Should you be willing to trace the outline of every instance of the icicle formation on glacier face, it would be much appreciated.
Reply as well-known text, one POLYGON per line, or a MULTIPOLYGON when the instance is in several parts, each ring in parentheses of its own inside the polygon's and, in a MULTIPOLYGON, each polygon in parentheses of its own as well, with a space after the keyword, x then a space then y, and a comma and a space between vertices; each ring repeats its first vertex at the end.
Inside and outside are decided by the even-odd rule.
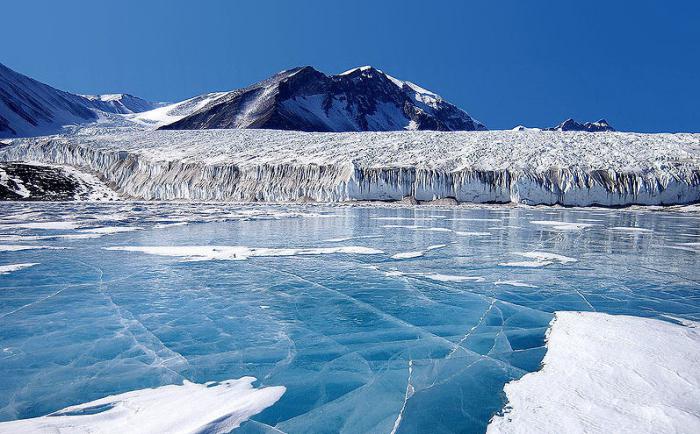
POLYGON ((322 202, 369 200, 386 201, 409 198, 421 201, 444 199, 475 203, 506 203, 616 206, 633 204, 662 205, 691 203, 700 200, 700 134, 658 134, 521 131, 459 132, 311 133, 264 130, 151 131, 86 128, 71 135, 16 140, 0 150, 0 159, 64 164, 97 174, 127 197, 164 200, 264 201, 277 202, 312 200, 322 202))

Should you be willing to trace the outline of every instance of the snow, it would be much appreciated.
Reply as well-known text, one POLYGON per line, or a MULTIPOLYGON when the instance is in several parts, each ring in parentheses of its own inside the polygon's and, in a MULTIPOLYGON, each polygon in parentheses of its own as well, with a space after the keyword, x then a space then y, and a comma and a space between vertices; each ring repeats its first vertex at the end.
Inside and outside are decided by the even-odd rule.
POLYGON ((537 286, 527 283, 514 280, 499 280, 494 282, 495 285, 504 285, 517 287, 536 288, 537 288, 537 286))
POLYGON ((25 229, 58 230, 70 230, 78 228, 80 225, 79 223, 71 221, 42 221, 38 222, 24 223, 13 224, 12 227, 16 228, 25 229))
POLYGON ((488 427, 487 433, 527 433, 536 432, 587 433, 621 432, 648 433, 672 432, 679 433, 696 433, 700 431, 700 332, 695 322, 687 321, 685 326, 653 319, 588 312, 557 312, 548 335, 547 350, 541 370, 509 383, 505 387, 508 403, 505 414, 495 416, 488 427))
POLYGON ((526 258, 533 259, 533 261, 518 261, 501 263, 497 264, 500 266, 519 267, 528 267, 533 268, 538 267, 542 267, 556 263, 563 264, 567 264, 577 262, 576 259, 566 256, 558 254, 546 252, 532 251, 534 252, 516 252, 515 254, 526 258))
POLYGON ((410 259, 419 257, 424 256, 425 252, 423 251, 411 251, 407 252, 403 252, 392 255, 391 258, 394 259, 400 260, 401 259, 410 259))
POLYGON ((20 160, 70 165, 98 176, 127 196, 151 200, 206 200, 283 202, 309 199, 321 202, 368 200, 400 200, 409 196, 421 201, 450 198, 469 203, 497 202, 504 203, 618 206, 634 204, 663 205, 690 203, 700 200, 700 134, 663 134, 508 131, 451 132, 408 131, 343 133, 312 133, 264 130, 138 131, 128 129, 83 128, 74 134, 59 137, 16 140, 0 151, 0 160, 20 160))
POLYGON ((81 232, 86 232, 86 233, 103 235, 135 231, 143 229, 139 227, 121 227, 109 226, 107 227, 102 227, 87 229, 85 229, 81 232))
POLYGON ((0 168, 0 185, 6 188, 24 198, 27 198, 31 196, 30 192, 23 183, 21 179, 17 178, 12 178, 8 175, 6 171, 0 168))
POLYGON ((126 119, 138 125, 155 128, 175 122, 203 108, 210 103, 227 94, 227 92, 215 92, 194 97, 187 100, 168 105, 151 110, 126 116, 126 119))
POLYGON ((200 432, 217 433, 226 433, 236 428, 251 417, 277 402, 285 392, 285 387, 280 386, 255 388, 251 385, 256 379, 251 376, 238 379, 198 384, 186 381, 181 385, 169 385, 151 389, 137 390, 107 397, 83 404, 72 406, 46 416, 0 423, 0 433, 46 433, 51 432, 74 433, 196 433, 200 432))
POLYGON ((358 246, 347 246, 326 248, 254 248, 243 246, 114 246, 103 248, 107 250, 133 252, 138 252, 155 255, 186 258, 191 261, 222 260, 245 260, 251 257, 278 257, 293 256, 339 254, 374 255, 384 253, 377 249, 358 246))
POLYGON ((568 231, 575 231, 580 230, 594 226, 596 225, 590 223, 570 222, 547 221, 532 221, 529 223, 537 225, 548 226, 555 230, 568 231))
POLYGON ((650 233, 653 231, 652 230, 644 228, 634 227, 612 227, 611 230, 616 231, 622 232, 637 233, 650 233))
POLYGON ((425 274, 423 276, 432 280, 443 282, 464 282, 468 281, 483 282, 486 280, 482 277, 478 276, 471 276, 451 275, 436 273, 431 273, 425 274))
POLYGON ((28 250, 62 250, 66 248, 38 245, 0 245, 0 252, 12 252, 28 250))
POLYGON ((20 263, 18 264, 0 265, 0 275, 7 274, 37 265, 39 264, 37 263, 20 263))

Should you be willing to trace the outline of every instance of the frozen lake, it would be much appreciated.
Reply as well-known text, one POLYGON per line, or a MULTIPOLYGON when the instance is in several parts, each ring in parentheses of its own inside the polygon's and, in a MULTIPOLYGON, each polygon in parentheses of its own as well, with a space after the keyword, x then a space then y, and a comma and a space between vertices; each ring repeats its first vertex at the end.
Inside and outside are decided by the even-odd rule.
POLYGON ((114 394, 175 384, 217 382, 252 375, 255 389, 284 386, 284 393, 256 411, 236 432, 434 432, 484 432, 490 418, 504 406, 503 384, 537 369, 545 353, 545 333, 555 310, 582 310, 656 318, 667 321, 700 320, 700 214, 639 210, 486 207, 482 208, 266 206, 147 203, 84 204, 6 203, 0 205, 0 421, 31 418, 114 394))

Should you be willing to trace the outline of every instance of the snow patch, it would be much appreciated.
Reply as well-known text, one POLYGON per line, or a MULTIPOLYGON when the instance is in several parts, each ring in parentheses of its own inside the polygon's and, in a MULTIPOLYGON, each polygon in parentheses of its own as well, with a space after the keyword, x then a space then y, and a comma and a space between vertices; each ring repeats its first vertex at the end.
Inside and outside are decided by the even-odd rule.
POLYGON ((236 428, 251 417, 276 403, 285 392, 285 386, 255 388, 251 385, 256 379, 250 376, 238 379, 198 384, 186 381, 181 385, 169 385, 151 389, 143 389, 110 396, 87 403, 69 407, 42 417, 0 423, 0 433, 44 433, 48 432, 83 433, 193 433, 197 432, 226 433, 236 428))
POLYGON ((522 433, 541 432, 582 433, 615 432, 658 433, 662 432, 695 433, 700 431, 700 332, 695 322, 691 328, 654 319, 589 312, 557 312, 548 334, 547 352, 543 360, 543 369, 527 375, 506 385, 504 390, 509 400, 503 415, 494 416, 487 429, 487 433, 522 433))
POLYGON ((358 246, 349 246, 322 248, 254 248, 243 246, 114 246, 103 248, 106 250, 132 252, 139 252, 154 255, 186 258, 191 261, 224 260, 245 260, 251 257, 279 257, 336 254, 353 254, 366 255, 383 254, 382 250, 358 246))
POLYGON ((20 263, 18 264, 0 265, 0 275, 7 274, 37 265, 39 264, 37 263, 20 263))

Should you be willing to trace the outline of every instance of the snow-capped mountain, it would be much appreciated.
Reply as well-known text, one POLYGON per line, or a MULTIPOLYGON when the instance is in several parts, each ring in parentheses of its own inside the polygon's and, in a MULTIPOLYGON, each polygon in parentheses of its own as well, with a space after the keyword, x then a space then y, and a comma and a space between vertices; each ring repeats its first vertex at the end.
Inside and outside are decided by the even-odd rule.
POLYGON ((593 132, 616 131, 605 119, 601 119, 595 122, 587 122, 582 124, 570 118, 554 127, 545 129, 551 131, 578 131, 593 132))
POLYGON ((99 110, 111 113, 125 114, 138 113, 152 110, 165 105, 161 103, 154 103, 129 94, 105 94, 103 95, 80 95, 90 101, 93 107, 99 110))
POLYGON ((168 125, 164 125, 160 129, 268 129, 314 131, 382 131, 405 130, 486 130, 485 126, 439 96, 410 82, 398 80, 371 66, 358 67, 338 75, 329 76, 307 66, 283 71, 266 80, 218 97, 190 115, 168 125))
POLYGON ((82 124, 94 122, 99 118, 100 112, 115 113, 130 113, 152 109, 158 106, 131 95, 122 95, 82 96, 62 91, 16 72, 0 63, 0 137, 11 137, 34 136, 60 132, 65 126, 82 124))

